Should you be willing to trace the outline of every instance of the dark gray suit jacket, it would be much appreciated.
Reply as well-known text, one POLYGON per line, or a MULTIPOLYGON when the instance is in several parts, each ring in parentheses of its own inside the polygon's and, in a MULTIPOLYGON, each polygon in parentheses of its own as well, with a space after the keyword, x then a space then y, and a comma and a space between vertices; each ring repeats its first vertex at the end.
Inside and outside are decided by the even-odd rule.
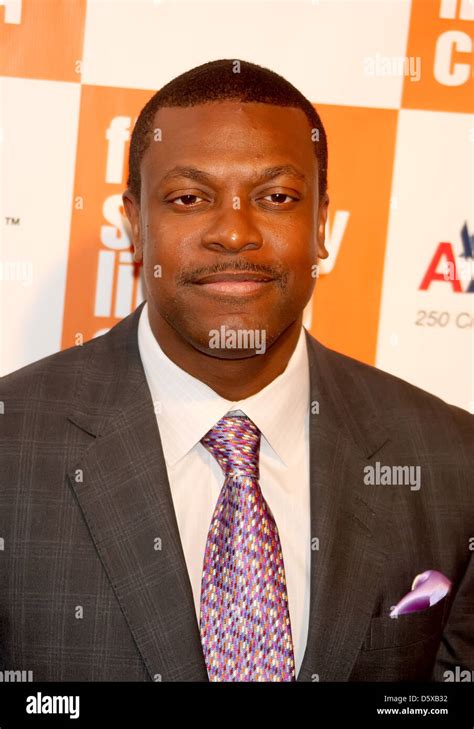
MULTIPOLYGON (((141 306, 107 334, 24 367, 1 379, 0 397, 5 409, 1 416, 0 548, 0 669, 33 671, 34 680, 207 681, 191 588, 178 531, 156 419, 137 344, 137 326, 141 306)), ((299 681, 387 681, 444 680, 445 670, 474 670, 474 503, 473 418, 466 412, 385 373, 327 349, 307 333, 312 399, 320 413, 310 415, 311 536, 319 548, 312 551, 309 633, 299 681), (440 570, 453 581, 452 593, 429 609, 392 619, 388 611, 410 588, 415 575, 428 569, 440 570), (365 485, 363 468, 378 461, 383 465, 421 465, 422 482, 419 491, 404 485, 365 485)))

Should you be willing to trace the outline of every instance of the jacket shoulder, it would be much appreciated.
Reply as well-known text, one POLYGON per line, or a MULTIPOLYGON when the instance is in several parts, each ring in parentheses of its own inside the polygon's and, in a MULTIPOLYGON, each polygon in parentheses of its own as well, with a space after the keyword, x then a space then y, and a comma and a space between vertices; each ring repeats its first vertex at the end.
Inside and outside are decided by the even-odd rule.
POLYGON ((68 417, 79 408, 95 409, 99 415, 110 403, 105 402, 109 390, 112 400, 116 390, 121 391, 120 377, 127 379, 132 361, 132 370, 142 372, 136 364, 138 349, 136 341, 136 329, 143 304, 136 310, 113 326, 110 330, 77 346, 70 347, 36 361, 0 378, 0 399, 5 417, 0 418, 0 425, 16 437, 26 430, 30 433, 34 430, 46 437, 68 417))
POLYGON ((377 412, 378 417, 390 430, 399 429, 403 422, 431 430, 438 429, 439 433, 451 431, 453 427, 471 450, 474 433, 474 417, 466 410, 446 402, 440 398, 396 376, 331 349, 323 345, 309 334, 310 343, 318 359, 323 358, 326 363, 326 375, 332 378, 342 396, 352 399, 352 393, 357 392, 358 402, 365 402, 377 412))
POLYGON ((16 400, 33 399, 37 401, 43 399, 51 404, 57 399, 70 398, 74 391, 77 378, 94 346, 95 340, 91 340, 79 346, 74 346, 47 356, 22 367, 0 378, 0 393, 2 400, 11 396, 16 400))

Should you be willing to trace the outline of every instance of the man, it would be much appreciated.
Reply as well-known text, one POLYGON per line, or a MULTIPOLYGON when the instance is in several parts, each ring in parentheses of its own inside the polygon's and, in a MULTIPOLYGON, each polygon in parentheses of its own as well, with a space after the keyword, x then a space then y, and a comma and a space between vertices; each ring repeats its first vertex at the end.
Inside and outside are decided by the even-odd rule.
POLYGON ((131 139, 128 187, 122 198, 132 233, 135 260, 143 263, 147 301, 104 336, 39 361, 3 378, 1 528, 0 643, 3 669, 32 669, 35 680, 290 681, 382 681, 446 680, 449 671, 474 669, 473 465, 471 416, 392 376, 323 347, 302 326, 303 311, 313 292, 318 260, 327 256, 323 240, 328 209, 326 134, 316 110, 291 84, 272 72, 243 61, 220 60, 195 68, 170 82, 142 109, 131 139), (418 575, 441 580, 411 611, 390 617, 418 575))

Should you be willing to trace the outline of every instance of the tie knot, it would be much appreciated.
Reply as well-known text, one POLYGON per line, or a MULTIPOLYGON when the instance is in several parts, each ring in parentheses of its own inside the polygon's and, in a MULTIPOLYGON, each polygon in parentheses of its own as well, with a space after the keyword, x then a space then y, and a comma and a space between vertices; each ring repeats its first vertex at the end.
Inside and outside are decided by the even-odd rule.
POLYGON ((256 425, 246 416, 226 415, 218 421, 214 427, 202 438, 201 442, 211 454, 215 457, 226 477, 233 475, 238 476, 247 476, 259 480, 259 462, 260 432, 256 425))

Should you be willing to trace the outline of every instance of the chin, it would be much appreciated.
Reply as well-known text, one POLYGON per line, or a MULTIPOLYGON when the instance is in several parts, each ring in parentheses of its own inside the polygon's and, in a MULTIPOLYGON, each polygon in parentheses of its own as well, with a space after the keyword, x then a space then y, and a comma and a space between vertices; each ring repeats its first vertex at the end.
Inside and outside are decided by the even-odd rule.
POLYGON ((216 359, 229 361, 232 360, 237 360, 239 361, 256 357, 261 356, 261 353, 255 351, 247 350, 238 350, 222 349, 224 350, 210 349, 208 348, 205 352, 207 355, 216 359))

